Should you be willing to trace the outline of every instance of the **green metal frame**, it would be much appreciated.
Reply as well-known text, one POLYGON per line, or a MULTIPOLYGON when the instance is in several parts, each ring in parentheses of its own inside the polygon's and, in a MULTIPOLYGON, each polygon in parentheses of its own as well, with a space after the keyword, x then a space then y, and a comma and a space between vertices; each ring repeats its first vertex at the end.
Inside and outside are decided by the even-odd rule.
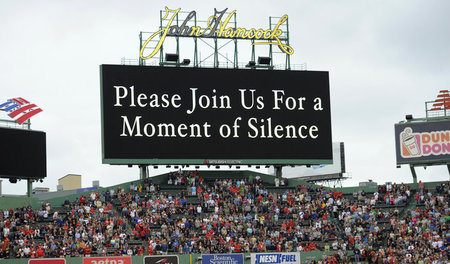
POLYGON ((427 101, 426 103, 425 101, 425 106, 426 118, 424 118, 428 120, 433 119, 441 120, 444 119, 449 119, 450 117, 450 110, 449 110, 445 108, 441 110, 431 110, 431 108, 433 108, 428 106, 437 102, 433 101, 427 101))
MULTIPOLYGON (((167 35, 166 38, 174 38, 176 45, 176 52, 179 54, 180 37, 185 38, 192 38, 194 42, 193 61, 193 67, 202 67, 202 62, 204 62, 212 56, 213 56, 213 68, 219 68, 220 65, 219 56, 224 58, 228 62, 232 62, 227 57, 220 53, 220 49, 232 42, 234 43, 233 68, 239 68, 238 61, 239 63, 238 54, 238 40, 244 40, 248 41, 249 39, 241 37, 231 38, 219 37, 216 32, 212 37, 178 36, 167 35), (213 53, 202 60, 199 58, 198 47, 198 39, 213 49, 213 53), (219 41, 226 40, 226 44, 220 45, 219 41)), ((266 68, 273 69, 274 67, 273 63, 274 53, 281 53, 285 54, 285 70, 291 70, 290 55, 286 53, 273 51, 273 45, 269 45, 269 53, 268 55, 271 59, 270 66, 251 67, 254 68, 266 68)), ((289 24, 287 19, 285 23, 282 24, 280 29, 283 31, 283 35, 279 37, 280 41, 284 44, 289 45, 289 24)), ((140 44, 138 50, 142 50, 143 45, 147 39, 143 35, 155 33, 141 31, 139 35, 140 44)), ((162 45, 159 51, 159 66, 165 66, 164 57, 164 45, 162 45)), ((189 12, 181 11, 176 14, 173 25, 179 26, 180 20, 182 21, 179 16, 188 14, 189 12)), ((273 19, 278 17, 269 17, 269 26, 270 30, 273 30, 277 24, 273 19)), ((236 13, 234 13, 228 24, 234 25, 234 29, 237 29, 236 13)), ((163 17, 166 10, 160 10, 160 25, 159 30, 163 29, 163 17)), ((252 45, 251 60, 255 61, 256 54, 255 45, 252 45)), ((195 14, 192 21, 196 27, 199 22, 207 22, 197 20, 197 15, 195 14)), ((143 66, 146 65, 146 61, 139 56, 139 65, 143 66)), ((251 43, 254 44, 254 39, 251 39, 251 43)), ((273 42, 273 40, 269 40, 269 42, 273 42)))

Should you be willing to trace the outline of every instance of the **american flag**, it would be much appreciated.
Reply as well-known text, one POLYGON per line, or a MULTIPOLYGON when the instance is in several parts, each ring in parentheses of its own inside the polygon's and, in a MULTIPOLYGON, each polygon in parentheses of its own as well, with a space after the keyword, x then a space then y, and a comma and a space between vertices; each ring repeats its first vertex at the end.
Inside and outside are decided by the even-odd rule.
POLYGON ((0 105, 0 110, 2 110, 8 112, 10 117, 20 124, 22 124, 32 117, 33 116, 43 111, 42 110, 42 109, 33 104, 21 97, 16 97, 18 98, 13 98, 8 100, 4 103, 0 105))

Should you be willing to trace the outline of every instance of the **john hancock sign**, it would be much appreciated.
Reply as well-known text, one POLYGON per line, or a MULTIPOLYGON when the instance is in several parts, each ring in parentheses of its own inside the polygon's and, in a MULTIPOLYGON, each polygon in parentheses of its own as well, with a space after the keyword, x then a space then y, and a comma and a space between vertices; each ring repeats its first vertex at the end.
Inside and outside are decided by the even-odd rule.
POLYGON ((167 25, 154 33, 145 41, 141 48, 140 57, 145 60, 153 57, 159 51, 165 40, 166 36, 174 36, 191 37, 204 38, 213 37, 229 39, 244 39, 253 40, 251 45, 275 45, 279 47, 282 52, 290 55, 294 52, 293 48, 282 41, 281 38, 283 32, 279 27, 288 20, 288 15, 283 15, 273 29, 262 29, 233 27, 229 25, 230 19, 235 15, 236 10, 232 11, 225 17, 227 8, 221 11, 214 10, 214 14, 207 19, 206 27, 202 27, 191 21, 196 15, 196 11, 189 12, 181 25, 174 25, 174 21, 180 12, 181 8, 173 10, 166 7, 165 14, 161 19, 161 24, 167 20, 167 25), (150 54, 143 54, 147 46, 156 36, 161 36, 157 44, 150 54), (189 21, 196 26, 188 26, 189 21))

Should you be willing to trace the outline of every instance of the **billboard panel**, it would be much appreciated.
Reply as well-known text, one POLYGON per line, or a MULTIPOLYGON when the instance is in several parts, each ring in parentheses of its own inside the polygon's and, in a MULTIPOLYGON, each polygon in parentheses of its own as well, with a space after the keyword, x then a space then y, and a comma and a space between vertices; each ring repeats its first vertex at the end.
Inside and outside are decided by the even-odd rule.
POLYGON ((296 264, 301 263, 300 258, 300 253, 298 252, 291 252, 289 253, 251 253, 251 264, 283 264, 296 264))
POLYGON ((38 179, 45 178, 47 174, 46 159, 46 133, 44 132, 28 130, 7 128, 0 128, 0 145, 3 151, 0 151, 0 177, 13 178, 25 178, 38 179))
POLYGON ((132 259, 131 257, 127 257, 124 256, 120 257, 87 257, 83 258, 83 264, 132 264, 132 259))
POLYGON ((244 258, 243 254, 211 254, 209 255, 202 255, 202 264, 243 264, 244 262, 244 258))
POLYGON ((397 164, 408 164, 425 165, 450 163, 450 120, 445 121, 425 122, 412 122, 396 124, 395 127, 395 139, 397 164))
POLYGON ((66 262, 64 258, 46 258, 44 259, 32 259, 28 260, 28 264, 65 264, 66 262))
POLYGON ((333 164, 324 164, 308 166, 284 167, 282 173, 283 177, 290 178, 308 178, 308 180, 313 180, 315 176, 319 179, 323 179, 323 176, 333 176, 337 178, 342 177, 343 173, 345 173, 345 161, 344 142, 333 142, 332 146, 333 148, 333 164))
POLYGON ((114 164, 326 164, 332 162, 330 105, 328 72, 224 69, 108 65, 101 65, 102 147, 103 163, 114 164))
POLYGON ((179 263, 179 259, 177 255, 167 255, 163 256, 145 256, 143 260, 143 263, 146 264, 162 264, 160 263, 169 264, 177 264, 179 263))

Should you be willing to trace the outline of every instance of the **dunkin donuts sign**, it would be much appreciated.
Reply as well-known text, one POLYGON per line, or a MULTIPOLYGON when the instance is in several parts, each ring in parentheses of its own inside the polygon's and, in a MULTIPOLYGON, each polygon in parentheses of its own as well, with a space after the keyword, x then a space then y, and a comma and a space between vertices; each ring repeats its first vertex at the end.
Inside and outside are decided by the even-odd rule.
POLYGON ((450 121, 442 121, 438 122, 431 122, 411 123, 397 124, 395 127, 397 160, 397 164, 414 163, 438 163, 448 161, 450 160, 450 121))

